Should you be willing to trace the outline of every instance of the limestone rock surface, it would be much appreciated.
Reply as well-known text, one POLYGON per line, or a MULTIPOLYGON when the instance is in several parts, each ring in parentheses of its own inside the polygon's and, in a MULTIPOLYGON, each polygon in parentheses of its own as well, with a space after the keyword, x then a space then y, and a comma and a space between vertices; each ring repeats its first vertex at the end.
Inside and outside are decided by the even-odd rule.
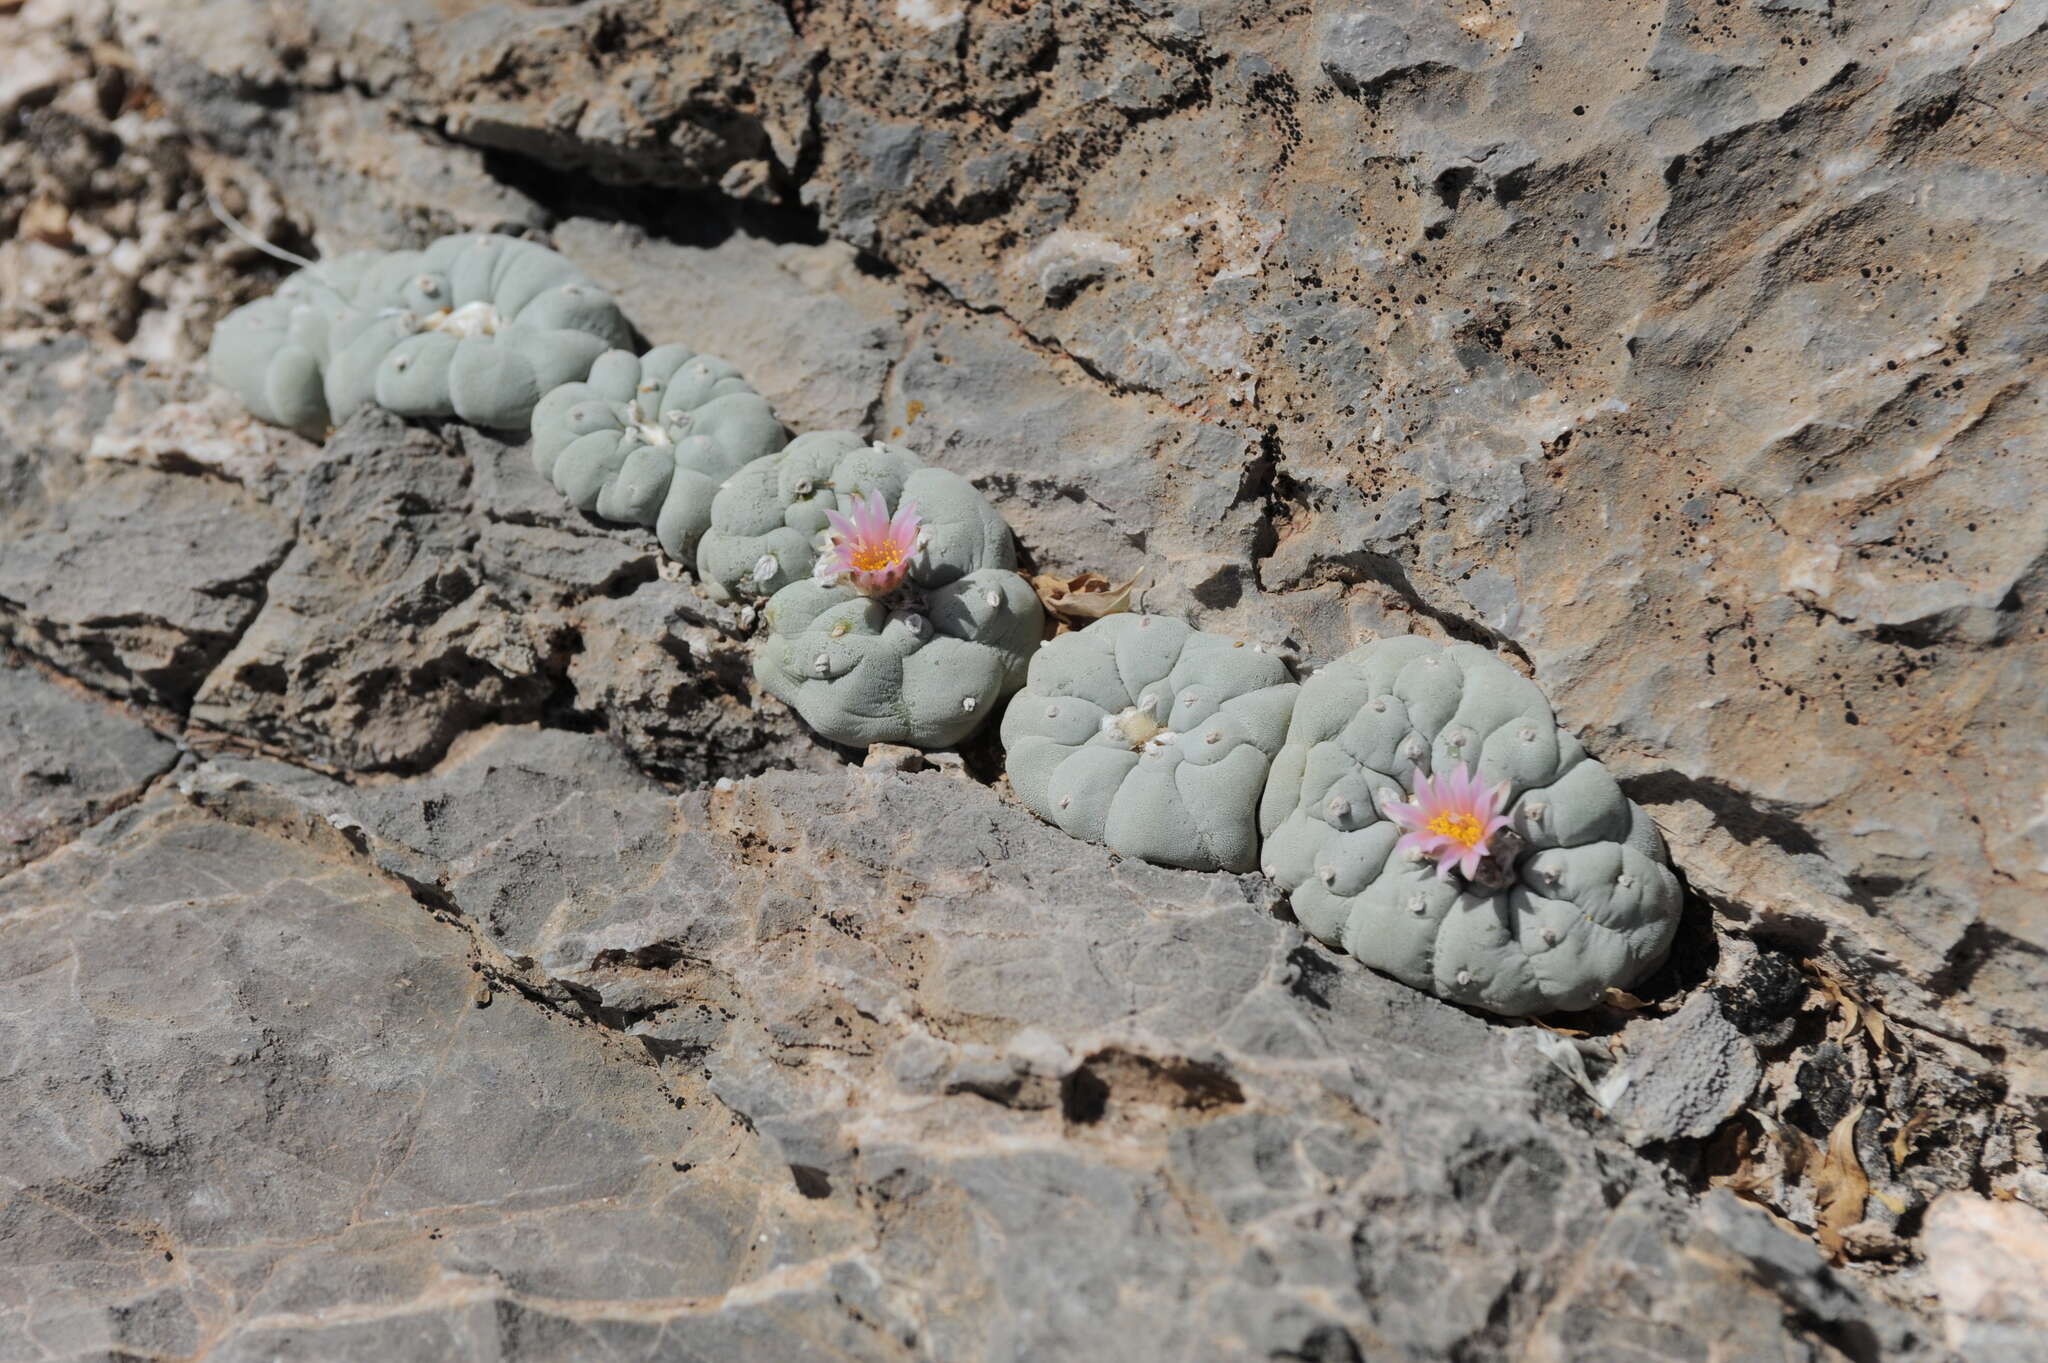
POLYGON ((455 4, 440 0, 0 0, 0 1056, 0 1358, 962 1360, 1164 1359, 1951 1363, 2039 1336, 2028 1264, 2048 1197, 2048 821, 2042 820, 2044 234, 2039 0, 1910 4, 1160 0, 455 4), (1406 989, 1312 943, 1262 877, 1163 871, 1063 837, 1010 799, 990 747, 848 763, 751 681, 746 611, 709 601, 642 530, 593 525, 533 474, 528 450, 454 427, 359 420, 322 446, 237 419, 197 366, 215 321, 283 272, 214 219, 207 190, 263 240, 315 257, 492 230, 548 241, 623 303, 642 334, 726 355, 796 431, 849 429, 969 478, 1015 529, 1027 571, 1137 579, 1137 604, 1317 667, 1377 632, 1480 643, 1528 675, 1661 830, 1690 893, 1669 964, 1628 993, 1538 1025, 1489 1021, 1406 989))
MULTIPOLYGON (((2040 119, 2027 77, 2048 41, 2035 5, 1952 0, 1908 7, 1577 1, 1464 11, 1428 2, 1277 7, 1260 3, 817 6, 654 4, 623 11, 485 7, 446 23, 438 6, 319 0, 212 42, 181 0, 116 0, 114 20, 183 117, 271 172, 344 249, 374 230, 365 197, 486 226, 509 211, 470 192, 433 195, 380 167, 403 127, 367 133, 328 73, 347 69, 417 125, 532 167, 544 207, 571 217, 590 197, 541 187, 564 173, 617 198, 618 214, 700 251, 717 233, 671 221, 625 185, 717 186, 749 212, 792 214, 913 282, 854 329, 903 339, 878 379, 873 431, 984 480, 1043 567, 1153 576, 1149 605, 1333 659, 1388 617, 1425 617, 1461 637, 1513 644, 1532 664, 1563 718, 1692 852, 1692 883, 1732 915, 1808 938, 1895 1011, 2009 1050, 2047 1035, 2048 827, 2009 734, 2038 735, 2048 517, 2042 410, 2040 119), (282 92, 258 110, 228 94, 239 82, 282 92)), ((476 169, 461 150, 409 159, 467 185, 476 169)), ((867 279, 822 289, 862 311, 876 294, 867 279)), ((810 342, 804 325, 755 331, 769 349, 810 342)), ((2022 1086, 2048 1093, 2048 1068, 2022 1061, 2022 1086)))
POLYGON ((51 850, 139 795, 151 780, 170 769, 177 757, 174 743, 143 724, 106 707, 87 694, 21 666, 0 667, 0 873, 51 850))

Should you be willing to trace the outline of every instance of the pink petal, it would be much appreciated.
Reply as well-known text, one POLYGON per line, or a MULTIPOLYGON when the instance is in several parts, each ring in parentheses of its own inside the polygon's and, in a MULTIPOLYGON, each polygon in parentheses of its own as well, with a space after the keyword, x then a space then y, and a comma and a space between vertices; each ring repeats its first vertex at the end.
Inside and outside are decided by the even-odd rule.
POLYGON ((825 514, 829 525, 836 536, 843 541, 854 538, 858 533, 855 522, 833 510, 826 510, 825 514))
POLYGON ((1477 774, 1462 761, 1456 771, 1456 796, 1460 809, 1469 812, 1473 811, 1483 797, 1477 774))
POLYGON ((853 537, 864 540, 872 533, 872 518, 865 498, 857 495, 850 500, 846 515, 853 537))

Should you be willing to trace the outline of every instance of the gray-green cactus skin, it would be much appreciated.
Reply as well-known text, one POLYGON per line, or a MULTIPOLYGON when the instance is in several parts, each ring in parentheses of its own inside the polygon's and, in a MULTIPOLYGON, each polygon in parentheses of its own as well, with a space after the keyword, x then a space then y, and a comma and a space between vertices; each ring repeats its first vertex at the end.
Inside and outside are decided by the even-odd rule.
POLYGON ((778 455, 750 464, 729 477, 712 502, 710 525, 697 543, 697 575, 708 592, 719 599, 767 597, 810 575, 820 552, 827 509, 850 514, 855 499, 878 490, 892 510, 906 499, 914 501, 926 525, 927 548, 913 576, 934 587, 984 568, 1015 568, 1015 548, 1008 525, 980 492, 957 473, 926 466, 910 451, 842 432, 814 432, 795 438, 778 455))
POLYGON ((333 424, 327 403, 323 376, 331 351, 329 331, 335 318, 352 307, 353 293, 380 253, 361 252, 330 259, 287 279, 271 296, 246 305, 225 316, 216 327, 209 346, 208 363, 211 378, 236 393, 257 419, 318 438, 333 424))
POLYGON ((1015 544, 1008 525, 973 485, 950 471, 925 466, 911 452, 840 431, 798 436, 780 454, 750 464, 731 477, 713 502, 712 526, 698 544, 699 577, 715 595, 742 596, 772 590, 755 654, 756 678, 825 738, 851 746, 887 741, 934 749, 956 746, 989 720, 1020 685, 1043 632, 1043 609, 1031 585, 1017 573, 1015 544), (911 499, 924 519, 925 543, 899 589, 880 599, 811 579, 829 509, 845 513, 870 492, 880 492, 891 513, 911 499))
POLYGON ((534 243, 495 234, 445 237, 422 251, 359 253, 303 271, 273 296, 233 313, 218 327, 209 360, 215 377, 243 397, 257 416, 315 434, 371 402, 408 417, 458 417, 472 425, 500 429, 525 428, 539 399, 552 388, 585 378, 600 354, 630 344, 633 331, 614 301, 567 259, 534 243))
POLYGON ((356 291, 355 308, 333 322, 325 383, 328 408, 337 421, 370 401, 407 417, 455 417, 482 428, 526 428, 542 395, 564 384, 584 379, 602 353, 630 345, 633 331, 614 301, 567 258, 537 244, 495 234, 444 237, 423 251, 390 253, 370 267, 356 291))
POLYGON ((1682 896, 1655 825, 1575 739, 1561 730, 1537 685, 1481 647, 1404 636, 1372 642, 1334 662, 1303 683, 1284 745, 1273 764, 1261 807, 1265 872, 1290 891, 1296 918, 1315 937, 1416 988, 1460 1004, 1516 1016, 1587 1007, 1609 987, 1629 988, 1663 961, 1676 930, 1682 896), (1407 801, 1414 772, 1440 773, 1467 762, 1488 785, 1508 782, 1512 829, 1523 847, 1501 869, 1502 889, 1438 878, 1435 863, 1393 853, 1402 831, 1383 811, 1388 800, 1407 801))
POLYGON ((955 747, 1001 709, 1002 701, 1020 687, 1043 630, 1043 609, 1031 585, 1007 564, 942 575, 913 569, 905 589, 881 599, 861 595, 849 587, 800 580, 777 591, 763 611, 767 632, 756 644, 755 674, 765 688, 791 706, 819 734, 841 744, 902 743, 930 750, 955 747))
POLYGON ((1069 834, 1157 864, 1201 870, 1252 871, 1259 855, 1258 808, 1272 758, 1281 749, 1298 689, 1282 660, 1225 636, 1202 632, 1167 616, 1117 614, 1050 641, 1031 662, 1026 687, 1010 702, 1001 729, 1011 787, 1031 810, 1069 834))
POLYGON ((652 527, 669 557, 692 563, 698 539, 710 523, 712 500, 729 475, 781 449, 788 436, 766 399, 754 391, 728 361, 669 344, 637 357, 626 351, 608 351, 593 365, 587 380, 554 388, 534 407, 532 455, 536 469, 577 507, 602 518, 652 527))

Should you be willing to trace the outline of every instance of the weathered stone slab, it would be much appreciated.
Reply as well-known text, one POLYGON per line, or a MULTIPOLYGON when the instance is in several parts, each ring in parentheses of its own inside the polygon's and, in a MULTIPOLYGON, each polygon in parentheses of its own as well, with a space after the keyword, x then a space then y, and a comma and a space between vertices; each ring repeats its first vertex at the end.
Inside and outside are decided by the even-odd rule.
POLYGON ((137 797, 151 781, 169 769, 177 759, 176 744, 144 725, 26 667, 0 666, 0 874, 47 853, 104 815, 137 797))
POLYGON ((217 40, 168 0, 119 0, 119 21, 184 113, 283 177, 344 238, 438 221, 535 212, 477 194, 476 146, 519 157, 507 178, 572 213, 598 182, 719 186, 799 243, 765 244, 668 195, 606 202, 636 225, 590 256, 689 263, 641 311, 728 340, 800 421, 859 413, 1006 496, 1042 562, 1153 575, 1156 604, 1328 659, 1403 617, 1520 652, 1574 728, 1662 821, 1696 886, 1744 927, 1807 943, 1896 1015, 2009 1056, 2016 1090, 2043 1093, 2044 824, 2009 736, 2041 727, 2043 508, 2042 323, 2031 283, 2047 259, 2028 78, 2048 41, 2029 5, 1720 5, 1712 22, 1659 4, 1579 3, 1460 15, 1408 1, 1309 13, 1265 4, 798 7, 674 3, 623 27, 605 10, 474 11, 325 0, 217 40), (394 180, 384 103, 469 145, 411 148, 412 181, 394 180))
POLYGON ((625 1352, 751 1358, 905 1357, 854 1254, 852 1205, 807 1199, 735 1115, 686 1074, 657 1072, 633 1045, 512 996, 489 1000, 463 949, 466 933, 433 917, 331 832, 235 826, 168 796, 141 805, 0 886, 0 1102, 13 1116, 0 1136, 0 1348, 19 1359, 186 1355, 241 1359, 375 1357, 548 1359, 625 1352))
POLYGON ((268 582, 262 611, 201 689, 191 714, 197 725, 347 771, 414 770, 434 764, 459 735, 480 725, 550 717, 611 727, 654 771, 689 782, 812 759, 819 747, 782 708, 760 705, 736 622, 682 583, 661 578, 652 534, 599 524, 565 505, 533 471, 527 451, 460 428, 426 429, 367 408, 336 434, 299 484, 297 542, 268 582))
POLYGON ((472 737, 432 776, 354 789, 277 763, 216 760, 190 778, 195 797, 231 818, 293 807, 475 923, 486 940, 534 968, 532 988, 635 1039, 670 1072, 700 1076, 813 1198, 853 1198, 875 1230, 860 1260, 933 1358, 1090 1358, 1109 1334, 1136 1357, 1507 1358, 1540 1346, 1559 1358, 1650 1332, 1674 1357, 1791 1348, 1818 1360, 1829 1346, 1783 1321, 1780 1289, 1753 1279, 1756 1253, 1800 1261, 1799 1281, 1868 1313, 1891 1359, 1923 1356, 1907 1324, 1823 1268, 1811 1246, 1761 1219, 1741 1249, 1707 1261, 1686 1250, 1690 1210, 1569 1083, 1501 1027, 1414 993, 1308 944, 1259 879, 1160 870, 1075 843, 962 776, 872 769, 776 774, 676 796, 646 780, 598 736, 510 729, 472 737))
POLYGON ((94 471, 27 530, 12 537, 0 559, 0 638, 78 679, 114 695, 181 712, 263 605, 267 580, 293 542, 290 519, 226 482, 135 467, 109 466, 94 471))

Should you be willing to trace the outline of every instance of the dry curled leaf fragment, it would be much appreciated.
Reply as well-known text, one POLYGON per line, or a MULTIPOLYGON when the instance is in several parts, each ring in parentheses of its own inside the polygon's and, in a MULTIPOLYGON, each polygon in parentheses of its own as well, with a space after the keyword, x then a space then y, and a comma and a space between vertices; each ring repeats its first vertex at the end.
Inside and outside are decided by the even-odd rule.
POLYGON ((1831 1130, 1825 1151, 1814 1174, 1815 1201, 1818 1223, 1815 1237, 1832 1259, 1838 1262, 1844 1257, 1847 1230, 1863 1220, 1866 1201, 1870 1194, 1870 1185, 1854 1149, 1856 1127, 1865 1107, 1857 1103, 1831 1130))
POLYGON ((1911 1155, 1915 1136, 1933 1120, 1933 1112, 1929 1109, 1919 1109, 1914 1112, 1896 1133, 1891 1144, 1891 1152, 1894 1169, 1902 1168, 1911 1155))
POLYGON ((1117 585, 1101 574, 1085 572, 1069 579, 1042 573, 1031 578, 1032 585, 1048 614, 1066 627, 1079 628, 1105 616, 1129 611, 1131 595, 1138 579, 1117 585))
POLYGON ((1824 973, 1818 973, 1817 978, 1818 989, 1836 1015, 1827 1028, 1829 1039, 1839 1042, 1847 1041, 1859 1028, 1869 1033, 1879 1058, 1889 1055, 1889 1030, 1883 1014, 1859 997, 1841 982, 1824 973))

